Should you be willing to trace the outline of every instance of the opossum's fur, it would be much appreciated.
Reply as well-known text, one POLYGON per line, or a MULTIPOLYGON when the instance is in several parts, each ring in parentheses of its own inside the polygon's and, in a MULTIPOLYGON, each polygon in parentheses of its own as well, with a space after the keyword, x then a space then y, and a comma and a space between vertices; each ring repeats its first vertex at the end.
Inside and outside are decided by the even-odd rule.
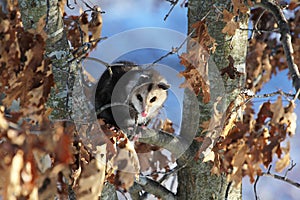
POLYGON ((134 63, 126 61, 121 61, 109 66, 107 70, 103 74, 100 79, 96 90, 95 103, 95 107, 98 118, 103 118, 106 122, 121 128, 126 128, 137 125, 145 125, 153 118, 157 115, 168 95, 167 91, 170 86, 165 79, 156 71, 152 69, 143 69, 134 63))

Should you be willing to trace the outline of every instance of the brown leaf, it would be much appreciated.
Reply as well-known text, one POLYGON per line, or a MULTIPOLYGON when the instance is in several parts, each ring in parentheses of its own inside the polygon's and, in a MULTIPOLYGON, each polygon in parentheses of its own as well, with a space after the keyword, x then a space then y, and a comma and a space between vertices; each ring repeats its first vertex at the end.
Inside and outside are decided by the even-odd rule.
POLYGON ((232 21, 232 20, 234 16, 234 14, 229 12, 227 9, 224 9, 223 12, 223 20, 224 22, 228 22, 232 21))
POLYGON ((229 63, 229 65, 225 68, 221 69, 221 75, 224 76, 222 75, 226 74, 228 75, 230 79, 236 79, 234 78, 239 77, 243 74, 241 72, 237 72, 239 71, 234 67, 234 60, 232 56, 230 54, 228 57, 229 63))
POLYGON ((175 129, 171 126, 173 126, 173 122, 169 119, 166 119, 163 124, 162 129, 163 130, 169 133, 173 134, 175 131, 175 129))
POLYGON ((115 184, 117 187, 121 187, 122 188, 126 191, 128 191, 131 186, 133 185, 135 178, 136 177, 134 173, 123 171, 117 171, 117 173, 115 179, 115 184))
MULTIPOLYGON (((232 0, 233 7, 234 13, 235 15, 239 15, 240 12, 246 14, 249 10, 249 8, 248 7, 244 1, 236 0, 232 0)), ((248 5, 252 5, 254 3, 251 1, 247 1, 247 3, 248 5)))
POLYGON ((89 30, 92 34, 90 38, 90 41, 93 41, 93 45, 94 45, 98 42, 94 40, 100 39, 102 30, 102 17, 101 12, 100 14, 101 8, 99 6, 95 6, 94 8, 94 12, 93 10, 91 16, 92 18, 90 22, 89 23, 89 27, 88 25, 89 30))
POLYGON ((11 167, 8 173, 9 173, 9 177, 8 184, 4 193, 4 199, 8 199, 11 197, 15 197, 22 196, 21 174, 21 171, 24 166, 24 152, 20 150, 16 153, 16 154, 12 159, 11 167))
POLYGON ((281 122, 282 124, 286 124, 287 126, 287 130, 286 130, 289 135, 292 136, 296 133, 297 121, 297 116, 294 110, 296 106, 294 102, 292 100, 287 107, 284 108, 285 112, 283 116, 283 118, 281 122))
POLYGON ((270 106, 270 110, 273 114, 271 119, 271 123, 275 124, 279 123, 280 119, 281 119, 284 113, 284 109, 282 103, 282 97, 280 96, 279 95, 277 101, 270 106))
POLYGON ((268 118, 272 118, 273 114, 270 109, 271 105, 271 103, 269 102, 265 102, 261 107, 259 113, 258 112, 258 117, 256 121, 259 126, 263 125, 266 119, 268 118))
POLYGON ((84 164, 84 169, 79 180, 76 193, 77 193, 77 198, 82 200, 87 199, 98 199, 102 191, 103 184, 102 179, 104 171, 98 169, 96 162, 96 160, 92 160, 89 164, 84 164))
POLYGON ((33 122, 41 122, 44 118, 43 116, 46 111, 45 104, 51 89, 54 83, 51 69, 49 66, 49 60, 45 59, 44 53, 45 51, 45 33, 43 29, 45 23, 43 19, 40 20, 37 30, 32 30, 26 31, 19 25, 14 25, 13 18, 8 18, 11 20, 9 26, 0 31, 4 31, 4 37, 1 37, 0 53, 1 55, 0 59, 1 67, 0 73, 1 77, 0 92, 6 95, 3 101, 4 105, 8 107, 11 105, 14 100, 19 100, 20 104, 19 117, 25 116, 33 122))
POLYGON ((182 86, 192 89, 197 96, 200 92, 203 97, 203 102, 207 103, 210 99, 210 85, 208 77, 208 73, 207 64, 209 57, 209 53, 212 49, 214 45, 214 39, 210 37, 205 21, 199 21, 192 25, 195 30, 195 34, 189 42, 188 45, 189 52, 181 54, 180 58, 181 60, 181 64, 185 66, 186 69, 182 72, 180 72, 180 76, 185 77, 186 81, 182 86))
POLYGON ((237 151, 233 157, 232 161, 232 165, 235 167, 242 168, 243 165, 246 159, 247 153, 248 148, 246 144, 242 144, 238 147, 237 151))
POLYGON ((225 26, 222 30, 222 33, 225 33, 229 35, 230 36, 236 35, 235 34, 236 30, 240 27, 239 22, 229 21, 231 22, 227 22, 225 26))
POLYGON ((281 172, 285 169, 290 165, 290 144, 288 141, 287 146, 286 148, 281 148, 283 149, 285 153, 284 157, 278 160, 277 160, 275 168, 276 172, 281 172))

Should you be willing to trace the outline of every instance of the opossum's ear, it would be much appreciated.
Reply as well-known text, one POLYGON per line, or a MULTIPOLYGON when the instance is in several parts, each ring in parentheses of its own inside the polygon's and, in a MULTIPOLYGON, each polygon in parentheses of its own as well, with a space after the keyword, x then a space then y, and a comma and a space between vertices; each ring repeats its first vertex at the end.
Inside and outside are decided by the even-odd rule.
POLYGON ((166 90, 170 88, 170 85, 166 83, 162 82, 158 83, 158 88, 160 88, 164 90, 166 90))

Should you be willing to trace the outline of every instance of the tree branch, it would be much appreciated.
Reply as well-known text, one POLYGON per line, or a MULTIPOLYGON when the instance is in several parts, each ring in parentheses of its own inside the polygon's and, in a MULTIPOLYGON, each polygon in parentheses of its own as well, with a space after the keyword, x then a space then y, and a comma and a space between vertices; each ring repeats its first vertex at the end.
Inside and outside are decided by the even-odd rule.
POLYGON ((133 187, 137 187, 137 188, 141 187, 144 191, 148 192, 162 199, 171 200, 175 200, 176 195, 163 186, 159 183, 153 180, 146 177, 140 177, 139 180, 136 181, 133 187))
POLYGON ((170 5, 172 5, 170 9, 164 18, 164 21, 166 21, 172 11, 177 4, 179 0, 165 0, 168 1, 172 4, 170 5))
POLYGON ((269 0, 262 0, 261 3, 256 4, 256 5, 265 9, 269 12, 272 13, 274 17, 277 22, 281 36, 281 41, 286 57, 288 67, 292 78, 293 84, 294 88, 295 87, 296 91, 298 91, 300 87, 300 76, 298 66, 295 64, 293 55, 292 55, 294 51, 292 45, 291 39, 290 28, 282 10, 280 9, 279 5, 277 5, 273 2, 269 0))
POLYGON ((300 183, 299 183, 288 178, 287 177, 288 172, 289 172, 297 165, 292 161, 290 168, 288 169, 287 170, 284 176, 281 176, 276 174, 272 174, 270 171, 272 167, 272 165, 270 165, 267 172, 262 173, 262 175, 258 176, 257 177, 255 181, 254 186, 255 199, 258 200, 259 198, 257 194, 257 184, 261 176, 266 176, 274 178, 278 180, 280 180, 287 183, 292 185, 298 188, 300 188, 300 183))
POLYGON ((267 176, 272 177, 279 180, 283 181, 292 185, 298 188, 300 188, 300 183, 297 182, 290 179, 286 177, 275 174, 269 173, 264 173, 263 176, 267 176))
POLYGON ((165 132, 161 130, 157 131, 152 129, 146 129, 142 130, 142 137, 137 140, 140 142, 156 145, 160 147, 164 148, 168 150, 176 157, 180 156, 187 148, 188 147, 184 139, 178 137, 169 133, 165 132))
POLYGON ((43 29, 47 35, 46 46, 46 52, 45 56, 51 59, 52 65, 52 73, 53 73, 56 86, 56 90, 52 89, 50 98, 47 103, 49 107, 53 108, 51 115, 52 118, 59 119, 69 119, 71 111, 71 100, 69 95, 72 88, 72 79, 71 72, 77 67, 76 63, 72 65, 67 61, 73 56, 70 52, 68 43, 60 10, 58 4, 58 0, 44 0, 40 1, 34 0, 19 0, 19 5, 21 13, 21 16, 24 27, 25 30, 32 29, 38 30, 42 24, 40 24, 40 19, 45 17, 45 23, 43 29), (60 73, 63 71, 64 73, 60 73))
POLYGON ((293 163, 293 160, 289 169, 288 168, 285 174, 285 176, 281 176, 276 174, 272 174, 270 171, 272 166, 271 164, 270 167, 269 167, 267 172, 262 174, 262 176, 267 176, 272 177, 279 180, 286 182, 298 188, 300 188, 300 183, 294 181, 286 177, 288 173, 289 172, 297 165, 293 163))

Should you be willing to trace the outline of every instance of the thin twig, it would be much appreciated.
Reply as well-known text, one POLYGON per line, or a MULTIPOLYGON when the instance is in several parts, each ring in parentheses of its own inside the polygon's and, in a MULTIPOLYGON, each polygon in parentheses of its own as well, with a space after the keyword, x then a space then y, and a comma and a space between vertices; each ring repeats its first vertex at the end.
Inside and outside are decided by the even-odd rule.
POLYGON ((296 166, 296 162, 295 164, 293 161, 292 159, 291 164, 290 169, 289 167, 285 173, 284 177, 287 177, 288 173, 296 166))
POLYGON ((153 62, 148 66, 147 67, 147 68, 151 67, 159 62, 170 55, 177 53, 178 53, 178 52, 183 46, 192 35, 195 31, 195 30, 194 28, 191 32, 179 46, 179 47, 172 48, 171 51, 170 51, 153 62))
POLYGON ((230 189, 232 185, 233 182, 232 181, 230 182, 229 183, 227 186, 225 193, 225 200, 228 200, 230 189))
POLYGON ((283 95, 287 97, 295 98, 296 95, 295 94, 291 94, 286 92, 284 92, 280 90, 270 93, 258 95, 255 95, 252 97, 257 98, 265 98, 272 97, 276 95, 283 95))
POLYGON ((179 1, 180 0, 173 0, 175 1, 168 0, 166 0, 170 2, 172 6, 171 7, 167 14, 165 15, 164 20, 165 21, 166 21, 170 14, 173 10, 175 6, 176 6, 179 1))
POLYGON ((182 169, 186 167, 187 163, 185 165, 179 166, 178 165, 170 171, 166 173, 165 174, 159 181, 159 183, 161 183, 168 179, 169 179, 169 177, 173 175, 182 169))
MULTIPOLYGON (((265 14, 266 10, 264 10, 259 16, 256 22, 254 23, 253 28, 254 30, 258 30, 257 26, 259 21, 260 21, 261 17, 265 14)), ((250 39, 253 39, 254 35, 253 33, 255 32, 253 31, 252 30, 250 39)), ((261 32, 262 31, 257 32, 260 34, 261 32)))
POLYGON ((294 102, 298 97, 299 99, 300 90, 299 88, 293 100, 294 102))
POLYGON ((67 0, 66 5, 67 3, 67 7, 72 10, 76 7, 71 7, 71 3, 70 5, 69 0, 67 0))
POLYGON ((252 28, 253 29, 247 28, 239 28, 240 30, 245 31, 257 32, 262 33, 280 33, 280 30, 279 29, 269 30, 263 30, 252 28))
POLYGON ((100 63, 106 66, 106 68, 109 68, 110 64, 104 61, 97 58, 92 57, 88 57, 85 59, 95 61, 100 63))
POLYGON ((297 66, 294 61, 293 53, 294 51, 292 46, 290 28, 288 22, 285 17, 283 12, 279 6, 272 1, 265 0, 261 0, 261 3, 257 3, 256 5, 265 9, 271 13, 272 13, 274 17, 277 22, 280 32, 281 36, 281 43, 282 43, 286 58, 287 64, 292 78, 293 86, 297 92, 300 88, 300 74, 297 66))
MULTIPOLYGON (((274 178, 278 180, 280 180, 287 183, 292 185, 298 188, 300 188, 300 183, 297 182, 290 179, 286 177, 287 173, 286 174, 285 176, 281 176, 276 174, 272 174, 271 171, 270 173, 272 165, 270 165, 267 172, 261 174, 263 175, 260 176, 266 176, 274 178)), ((292 162, 291 166, 288 170, 287 172, 289 172, 297 165, 292 162)))
POLYGON ((266 173, 262 175, 264 176, 268 176, 276 179, 279 180, 283 181, 292 185, 298 188, 300 188, 300 183, 297 182, 283 176, 277 175, 278 174, 266 173))
MULTIPOLYGON (((147 67, 147 68, 151 67, 162 60, 170 55, 172 55, 179 52, 179 51, 188 40, 189 39, 190 39, 192 35, 193 35, 196 30, 195 28, 194 28, 185 39, 179 46, 179 47, 172 48, 171 51, 170 51, 153 62, 148 66, 147 67)), ((205 15, 201 20, 202 21, 209 15, 211 11, 208 11, 205 15)))
POLYGON ((259 180, 260 176, 258 174, 254 184, 254 188, 255 200, 259 200, 259 198, 257 192, 257 184, 259 180))

